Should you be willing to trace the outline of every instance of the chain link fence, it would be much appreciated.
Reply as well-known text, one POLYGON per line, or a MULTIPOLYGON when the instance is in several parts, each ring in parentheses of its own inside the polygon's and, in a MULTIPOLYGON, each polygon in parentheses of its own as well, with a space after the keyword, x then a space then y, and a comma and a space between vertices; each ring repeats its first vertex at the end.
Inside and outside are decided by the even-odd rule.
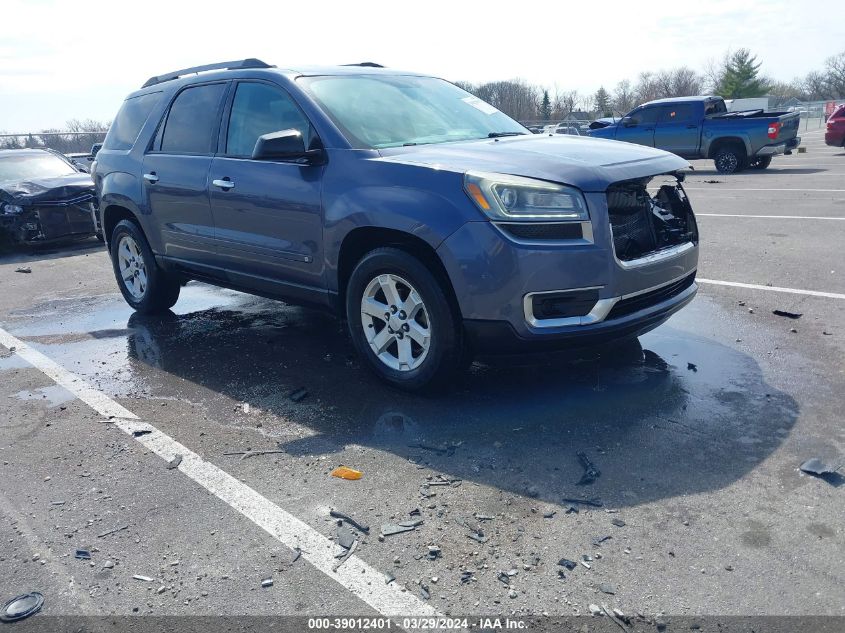
POLYGON ((809 102, 802 102, 784 109, 799 112, 801 117, 800 124, 800 131, 811 131, 824 128, 828 117, 840 106, 845 104, 845 100, 840 99, 838 100, 815 101, 809 102))
POLYGON ((79 153, 89 153, 95 143, 102 143, 108 131, 102 131, 72 132, 50 132, 11 134, 0 134, 0 149, 43 148, 52 149, 64 154, 79 153))

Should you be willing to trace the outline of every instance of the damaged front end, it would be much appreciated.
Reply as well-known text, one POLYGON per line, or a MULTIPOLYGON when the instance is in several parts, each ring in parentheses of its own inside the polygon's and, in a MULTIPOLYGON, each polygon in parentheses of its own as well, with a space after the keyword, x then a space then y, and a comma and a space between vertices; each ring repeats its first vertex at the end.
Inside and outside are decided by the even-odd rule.
POLYGON ((54 188, 35 186, 31 183, 20 183, 14 187, 4 187, 0 192, 0 231, 4 232, 11 241, 20 244, 32 245, 61 240, 86 238, 97 234, 97 205, 93 184, 77 185, 65 185, 54 188))
POLYGON ((619 182, 610 186, 607 191, 608 210, 616 258, 625 264, 689 243, 698 244, 698 228, 691 206, 682 186, 683 172, 667 174, 619 182))

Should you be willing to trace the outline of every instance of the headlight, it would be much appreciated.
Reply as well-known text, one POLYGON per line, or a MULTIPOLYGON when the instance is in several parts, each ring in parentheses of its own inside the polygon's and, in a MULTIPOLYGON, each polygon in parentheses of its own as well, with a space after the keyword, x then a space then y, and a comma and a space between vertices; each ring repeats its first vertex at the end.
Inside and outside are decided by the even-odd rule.
POLYGON ((2 206, 3 214, 8 215, 15 215, 23 213, 23 208, 20 206, 7 203, 2 206))
POLYGON ((476 206, 493 220, 506 221, 589 221, 589 216, 585 200, 582 193, 576 188, 523 177, 502 174, 470 172, 465 175, 464 183, 465 191, 476 206))

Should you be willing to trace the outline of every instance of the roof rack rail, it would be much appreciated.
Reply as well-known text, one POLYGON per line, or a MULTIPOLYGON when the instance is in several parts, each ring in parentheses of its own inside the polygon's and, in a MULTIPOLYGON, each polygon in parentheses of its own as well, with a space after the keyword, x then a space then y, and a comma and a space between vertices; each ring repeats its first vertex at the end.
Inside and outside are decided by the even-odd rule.
POLYGON ((343 66, 356 66, 363 67, 382 68, 386 67, 382 65, 374 62, 361 62, 359 63, 343 64, 343 66))
POLYGON ((143 84, 142 88, 146 88, 157 84, 176 79, 186 75, 215 70, 224 70, 254 68, 274 68, 274 65, 270 65, 256 58, 247 58, 247 59, 216 63, 178 70, 158 76, 154 76, 149 79, 143 84))

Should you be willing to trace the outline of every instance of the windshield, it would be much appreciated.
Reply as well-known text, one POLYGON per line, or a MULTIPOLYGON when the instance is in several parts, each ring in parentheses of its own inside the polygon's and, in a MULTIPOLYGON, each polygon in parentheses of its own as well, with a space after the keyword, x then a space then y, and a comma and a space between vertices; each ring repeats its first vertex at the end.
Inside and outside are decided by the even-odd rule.
POLYGON ((383 148, 487 138, 493 136, 530 133, 524 127, 492 106, 444 80, 429 77, 358 75, 354 76, 337 76, 303 77, 298 80, 341 130, 353 146, 360 148, 383 148))
POLYGON ((36 154, 28 153, 23 153, 19 155, 12 155, 0 156, 0 182, 58 177, 78 173, 78 171, 58 156, 45 152, 36 154))

